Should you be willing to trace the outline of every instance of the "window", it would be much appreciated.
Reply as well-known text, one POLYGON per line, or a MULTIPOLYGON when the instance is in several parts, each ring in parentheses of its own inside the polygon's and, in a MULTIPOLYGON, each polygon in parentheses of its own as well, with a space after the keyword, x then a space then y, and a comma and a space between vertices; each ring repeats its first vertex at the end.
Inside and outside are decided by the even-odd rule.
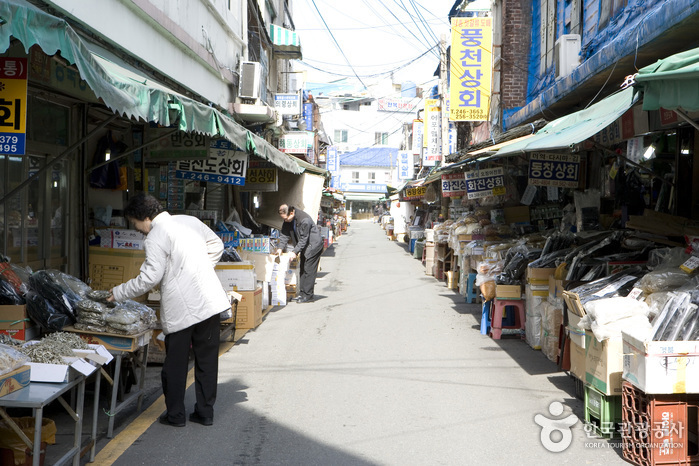
POLYGON ((350 105, 348 104, 343 104, 342 109, 345 110, 350 110, 350 105))
POLYGON ((352 183, 359 183, 359 172, 355 171, 353 171, 352 174, 352 183))
POLYGON ((348 138, 347 134, 347 130, 335 130, 334 133, 334 138, 336 143, 340 142, 341 143, 346 143, 348 138))
POLYGON ((368 175, 368 183, 373 184, 377 183, 376 182, 376 174, 373 172, 369 172, 368 175))
POLYGON ((382 132, 375 132, 375 145, 387 145, 388 143, 388 133, 382 132))

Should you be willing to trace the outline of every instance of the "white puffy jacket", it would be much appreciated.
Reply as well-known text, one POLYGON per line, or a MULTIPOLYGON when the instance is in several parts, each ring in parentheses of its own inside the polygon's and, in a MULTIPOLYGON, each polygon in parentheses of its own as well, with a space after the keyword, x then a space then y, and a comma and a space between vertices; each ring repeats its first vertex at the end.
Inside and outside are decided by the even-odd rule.
POLYGON ((230 301, 213 269, 223 253, 223 243, 210 228, 195 217, 184 215, 171 215, 167 212, 162 212, 153 219, 151 230, 146 236, 145 245, 146 258, 137 277, 113 288, 113 296, 117 302, 143 295, 160 283, 161 299, 160 318, 164 334, 173 333, 205 320, 230 308, 230 301))

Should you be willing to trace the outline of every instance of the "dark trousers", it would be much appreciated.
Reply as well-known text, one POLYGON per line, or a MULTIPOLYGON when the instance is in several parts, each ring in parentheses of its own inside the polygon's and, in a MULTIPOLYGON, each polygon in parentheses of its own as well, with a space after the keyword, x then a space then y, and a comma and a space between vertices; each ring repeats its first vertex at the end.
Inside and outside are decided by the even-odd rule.
POLYGON ((193 351, 195 363, 195 388, 196 398, 195 411, 203 417, 213 417, 213 406, 215 402, 217 390, 218 356, 220 333, 220 316, 216 314, 210 318, 179 331, 168 334, 165 338, 166 356, 162 369, 161 378, 168 416, 170 422, 184 422, 186 418, 186 412, 184 402, 190 345, 193 351))
POLYGON ((314 294, 314 287, 318 269, 320 258, 323 252, 322 247, 319 252, 311 257, 307 258, 301 252, 300 263, 299 292, 299 296, 311 298, 314 294))

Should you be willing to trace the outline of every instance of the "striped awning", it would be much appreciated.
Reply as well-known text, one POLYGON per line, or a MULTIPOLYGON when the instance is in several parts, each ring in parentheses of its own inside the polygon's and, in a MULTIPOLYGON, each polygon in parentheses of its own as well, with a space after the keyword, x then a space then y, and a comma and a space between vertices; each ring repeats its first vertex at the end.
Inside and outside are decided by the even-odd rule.
POLYGON ((277 55, 281 55, 287 58, 301 59, 302 57, 300 40, 297 32, 278 26, 274 24, 270 24, 269 29, 270 38, 273 44, 274 52, 277 55))

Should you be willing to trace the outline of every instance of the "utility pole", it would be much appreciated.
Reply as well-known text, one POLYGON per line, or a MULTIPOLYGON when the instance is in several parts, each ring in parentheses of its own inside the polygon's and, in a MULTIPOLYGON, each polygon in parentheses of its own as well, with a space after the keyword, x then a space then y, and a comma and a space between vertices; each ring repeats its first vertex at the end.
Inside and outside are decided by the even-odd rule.
POLYGON ((443 33, 440 38, 440 78, 439 82, 440 104, 441 128, 441 143, 442 145, 441 164, 444 165, 446 156, 449 155, 449 118, 447 104, 449 98, 448 75, 447 52, 446 37, 443 33))

